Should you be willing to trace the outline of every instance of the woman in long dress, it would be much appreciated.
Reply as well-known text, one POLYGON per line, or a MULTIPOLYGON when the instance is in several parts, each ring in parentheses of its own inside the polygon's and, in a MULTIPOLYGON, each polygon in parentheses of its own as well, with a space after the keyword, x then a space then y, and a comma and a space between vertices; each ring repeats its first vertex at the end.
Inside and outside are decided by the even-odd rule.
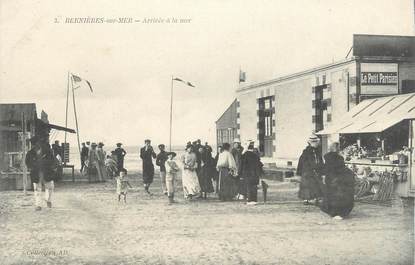
POLYGON ((219 199, 223 201, 229 201, 233 199, 237 195, 238 191, 238 181, 235 177, 237 168, 236 169, 236 164, 234 159, 232 155, 229 150, 231 146, 227 143, 223 143, 223 151, 219 155, 217 164, 217 168, 219 172, 219 178, 218 183, 219 181, 218 193, 219 199))
POLYGON ((184 168, 182 176, 182 180, 184 195, 185 198, 190 199, 200 194, 201 190, 196 170, 197 170, 197 160, 196 155, 193 150, 193 146, 188 145, 186 148, 186 153, 182 156, 183 168, 184 168))
POLYGON ((330 151, 324 156, 325 164, 322 172, 325 176, 324 180, 325 184, 323 202, 320 209, 336 219, 342 219, 348 215, 352 211, 354 204, 354 173, 345 166, 344 159, 339 153, 339 143, 333 143, 330 147, 330 151))
POLYGON ((199 182, 201 189, 202 195, 206 200, 208 192, 209 193, 213 193, 214 192, 214 188, 212 183, 212 179, 214 178, 216 173, 215 162, 214 158, 212 156, 211 151, 206 148, 202 147, 199 151, 201 155, 201 169, 199 175, 199 182))
POLYGON ((322 196, 322 190, 323 184, 321 176, 321 172, 323 165, 323 161, 319 149, 320 141, 318 137, 314 134, 310 136, 308 142, 308 146, 304 149, 302 154, 299 159, 297 170, 297 175, 301 176, 301 180, 299 192, 299 198, 304 200, 304 204, 309 205, 311 200, 315 200, 315 203, 318 204, 319 200, 322 196))
POLYGON ((102 180, 102 176, 101 169, 99 165, 99 157, 97 151, 97 145, 94 143, 91 144, 91 150, 90 148, 89 153, 88 158, 89 156, 88 171, 89 181, 92 182, 97 182, 102 180))

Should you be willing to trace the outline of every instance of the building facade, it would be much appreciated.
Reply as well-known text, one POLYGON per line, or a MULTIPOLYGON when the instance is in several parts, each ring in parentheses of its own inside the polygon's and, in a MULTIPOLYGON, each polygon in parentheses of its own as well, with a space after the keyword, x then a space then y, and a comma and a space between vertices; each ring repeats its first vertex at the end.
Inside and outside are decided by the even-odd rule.
MULTIPOLYGON (((365 99, 390 95, 415 92, 415 37, 364 35, 354 35, 353 50, 352 56, 348 59, 279 78, 251 85, 239 87, 236 92, 236 135, 240 136, 242 141, 253 139, 258 141, 261 154, 277 163, 296 162, 299 156, 304 148, 311 133, 321 131, 335 121, 341 120, 343 115, 360 102, 365 99)), ((323 151, 327 149, 327 141, 323 141, 323 151)))
POLYGON ((216 130, 217 142, 217 146, 220 146, 224 144, 222 143, 231 143, 233 142, 235 138, 239 138, 239 135, 237 133, 238 128, 237 127, 237 118, 238 120, 237 113, 238 103, 235 99, 222 115, 216 122, 216 130))

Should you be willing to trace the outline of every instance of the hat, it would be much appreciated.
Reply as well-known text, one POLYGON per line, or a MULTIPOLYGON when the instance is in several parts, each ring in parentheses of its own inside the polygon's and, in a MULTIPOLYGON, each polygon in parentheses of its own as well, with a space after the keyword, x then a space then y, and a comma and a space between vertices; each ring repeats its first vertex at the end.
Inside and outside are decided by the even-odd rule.
POLYGON ((117 143, 116 146, 120 147, 122 144, 123 143, 117 143))
POLYGON ((92 143, 91 146, 97 146, 97 144, 96 143, 92 143))
POLYGON ((320 140, 318 136, 313 133, 312 133, 309 138, 308 141, 308 143, 316 143, 320 142, 320 140))
POLYGON ((174 152, 167 152, 167 156, 172 155, 174 158, 177 154, 174 152))
POLYGON ((104 146, 104 143, 100 142, 99 141, 98 146, 104 146))
POLYGON ((145 139, 145 141, 143 142, 147 143, 151 143, 151 140, 149 139, 145 139))
POLYGON ((165 148, 165 145, 163 144, 159 144, 158 147, 161 148, 165 148))
POLYGON ((233 142, 234 143, 241 143, 240 139, 239 138, 235 138, 233 142))

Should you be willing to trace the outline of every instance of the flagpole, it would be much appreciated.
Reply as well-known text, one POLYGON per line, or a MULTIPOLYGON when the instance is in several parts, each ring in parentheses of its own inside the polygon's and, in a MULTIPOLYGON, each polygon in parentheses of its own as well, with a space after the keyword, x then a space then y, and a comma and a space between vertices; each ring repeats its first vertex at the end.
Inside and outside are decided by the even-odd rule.
MULTIPOLYGON (((69 93, 69 82, 70 74, 68 70, 67 85, 66 102, 65 123, 65 128, 69 127, 67 126, 68 120, 68 109, 69 93)), ((65 145, 63 146, 66 146, 67 138, 67 133, 65 129, 64 137, 64 141, 65 145)))
POLYGON ((170 126, 169 143, 169 151, 171 152, 172 133, 172 118, 173 102, 173 75, 171 78, 171 91, 170 108, 170 126))
POLYGON ((79 135, 79 130, 77 116, 75 100, 75 97, 73 83, 72 77, 71 79, 72 92, 73 102, 74 112, 76 128, 77 134, 76 132, 77 136, 77 140, 78 144, 79 154, 81 157, 81 151, 79 135))

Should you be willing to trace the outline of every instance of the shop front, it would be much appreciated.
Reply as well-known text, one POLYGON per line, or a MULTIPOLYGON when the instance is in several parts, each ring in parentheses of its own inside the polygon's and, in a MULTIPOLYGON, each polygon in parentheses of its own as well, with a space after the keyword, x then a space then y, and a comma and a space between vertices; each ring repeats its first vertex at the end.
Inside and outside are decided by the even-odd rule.
POLYGON ((365 100, 352 109, 345 117, 342 122, 337 123, 322 131, 318 132, 327 143, 338 141, 346 162, 354 171, 360 180, 369 185, 362 185, 362 194, 369 191, 374 194, 373 199, 384 200, 390 199, 394 193, 402 197, 413 197, 415 193, 415 155, 414 151, 415 145, 414 129, 415 123, 415 93, 399 95, 365 100))

